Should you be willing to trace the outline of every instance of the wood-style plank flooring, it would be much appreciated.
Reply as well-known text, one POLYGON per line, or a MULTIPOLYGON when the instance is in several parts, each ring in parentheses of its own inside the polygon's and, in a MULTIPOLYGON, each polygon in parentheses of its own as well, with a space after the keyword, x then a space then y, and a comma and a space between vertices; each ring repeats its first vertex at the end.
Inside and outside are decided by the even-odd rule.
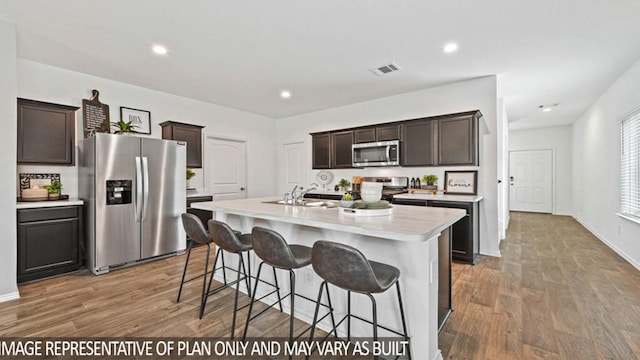
POLYGON ((571 217, 513 212, 507 236, 501 245, 502 258, 481 257, 475 266, 454 264, 453 303, 455 310, 439 335, 439 345, 445 359, 640 359, 640 272, 607 247, 571 217))
MULTIPOLYGON (((202 320, 198 319, 202 281, 198 280, 186 284, 179 304, 176 299, 186 256, 182 255, 115 270, 105 275, 95 276, 86 271, 31 283, 19 287, 21 299, 0 303, 0 337, 166 337, 229 337, 231 328, 234 290, 230 288, 210 297, 202 320)), ((289 316, 272 308, 251 323, 248 336, 259 336, 288 337, 289 316)), ((192 252, 187 279, 203 272, 206 247, 197 247, 192 252)), ((246 306, 238 315, 235 335, 241 337, 248 310, 246 306)), ((248 304, 249 298, 241 294, 240 305, 248 304)), ((297 329, 304 329, 305 323, 296 320, 297 329)), ((264 305, 256 304, 256 311, 264 309, 264 305)))
MULTIPOLYGON (((455 310, 439 336, 439 345, 446 359, 640 359, 640 272, 615 254, 570 217, 521 213, 512 213, 507 239, 501 243, 502 258, 481 257, 475 266, 454 264, 453 302, 455 310)), ((37 336, 56 337, 204 337, 229 336, 234 290, 228 289, 210 299, 203 320, 198 319, 200 282, 186 285, 180 304, 175 301, 185 256, 179 256, 117 270, 105 275, 97 276, 82 272, 20 286, 21 299, 0 303, 0 337, 37 336)), ((288 332, 288 316, 274 309, 251 323, 250 336, 286 336, 288 332)), ((197 248, 192 255, 193 264, 190 268, 194 274, 202 268, 205 248, 197 248)), ((247 309, 240 313, 236 334, 241 334, 247 309)), ((243 295, 240 303, 246 303, 247 298, 243 295)), ((419 354, 414 354, 416 359, 423 359, 419 354)))

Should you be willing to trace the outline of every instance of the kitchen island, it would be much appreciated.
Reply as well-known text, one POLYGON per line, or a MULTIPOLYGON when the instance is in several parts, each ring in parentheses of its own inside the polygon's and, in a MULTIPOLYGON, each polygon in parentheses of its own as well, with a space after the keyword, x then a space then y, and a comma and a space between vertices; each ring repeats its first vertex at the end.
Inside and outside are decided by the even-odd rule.
MULTIPOLYGON (((194 208, 212 211, 216 219, 226 222, 232 227, 243 232, 250 232, 253 226, 263 226, 280 232, 289 243, 311 246, 316 240, 329 240, 343 243, 356 247, 369 259, 398 267, 402 273, 400 280, 413 356, 422 359, 438 359, 442 357, 437 346, 438 280, 438 237, 449 237, 449 227, 465 215, 464 210, 394 205, 392 214, 381 216, 352 216, 340 213, 339 208, 326 208, 286 205, 270 203, 278 198, 254 198, 250 199, 193 203, 194 208)), ((388 291, 375 297, 378 303, 378 319, 379 323, 398 330, 402 328, 395 291, 388 291)), ((297 280, 296 291, 314 299, 322 281, 310 267, 296 271, 297 280)), ((371 307, 369 299, 365 296, 354 294, 352 298, 352 313, 371 319, 371 307)), ((346 313, 346 292, 330 287, 337 319, 346 313)), ((312 322, 314 304, 299 300, 296 305, 296 317, 307 322, 312 322)), ((355 320, 352 323, 352 337, 371 337, 371 325, 355 320)), ((280 272, 278 280, 282 287, 288 288, 287 274, 280 272)), ((329 329, 329 322, 325 321, 318 326, 325 330, 329 329)), ((255 270, 259 261, 254 255, 251 266, 255 270)), ((233 263, 234 257, 229 256, 224 259, 228 265, 233 263)), ((268 292, 265 286, 259 289, 258 294, 268 292)), ((345 335, 345 327, 339 328, 339 335, 345 335)), ((380 337, 392 335, 381 330, 380 337)))

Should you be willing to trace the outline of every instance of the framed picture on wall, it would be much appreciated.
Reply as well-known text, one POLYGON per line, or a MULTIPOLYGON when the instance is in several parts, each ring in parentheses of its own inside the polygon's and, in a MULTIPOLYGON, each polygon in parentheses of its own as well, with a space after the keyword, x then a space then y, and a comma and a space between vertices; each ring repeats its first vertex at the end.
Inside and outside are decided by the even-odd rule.
POLYGON ((445 171, 445 193, 448 194, 473 195, 477 194, 477 171, 445 171))
POLYGON ((147 134, 151 134, 150 121, 150 112, 143 110, 124 107, 120 107, 120 111, 121 119, 125 122, 130 122, 134 126, 134 130, 136 133, 147 134))

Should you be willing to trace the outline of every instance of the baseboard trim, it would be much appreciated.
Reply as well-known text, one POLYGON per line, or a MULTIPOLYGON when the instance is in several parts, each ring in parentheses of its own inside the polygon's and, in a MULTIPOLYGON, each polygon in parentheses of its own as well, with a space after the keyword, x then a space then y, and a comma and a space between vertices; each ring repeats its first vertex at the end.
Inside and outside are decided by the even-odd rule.
POLYGON ((11 293, 0 295, 0 303, 12 300, 19 299, 20 297, 19 291, 16 291, 11 293))
POLYGON ((557 213, 553 213, 553 215, 566 216, 574 217, 575 218, 573 215, 574 214, 568 213, 563 213, 559 212, 557 213))
POLYGON ((480 251, 480 255, 483 255, 495 257, 501 257, 501 254, 498 250, 497 252, 491 251, 480 251))
POLYGON ((588 226, 576 216, 572 216, 575 220, 591 233, 598 239, 606 245, 625 260, 633 266, 640 271, 640 263, 634 260, 633 258, 617 247, 603 236, 588 226))

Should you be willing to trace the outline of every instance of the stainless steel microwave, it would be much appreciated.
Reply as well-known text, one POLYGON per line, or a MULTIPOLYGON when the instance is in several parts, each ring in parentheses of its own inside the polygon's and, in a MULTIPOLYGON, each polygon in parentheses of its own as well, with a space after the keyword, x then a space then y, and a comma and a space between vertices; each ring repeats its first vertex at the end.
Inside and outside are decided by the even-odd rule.
POLYGON ((400 165, 400 143, 397 139, 392 141, 376 142, 370 143, 352 144, 352 165, 355 167, 382 166, 396 166, 400 165))

